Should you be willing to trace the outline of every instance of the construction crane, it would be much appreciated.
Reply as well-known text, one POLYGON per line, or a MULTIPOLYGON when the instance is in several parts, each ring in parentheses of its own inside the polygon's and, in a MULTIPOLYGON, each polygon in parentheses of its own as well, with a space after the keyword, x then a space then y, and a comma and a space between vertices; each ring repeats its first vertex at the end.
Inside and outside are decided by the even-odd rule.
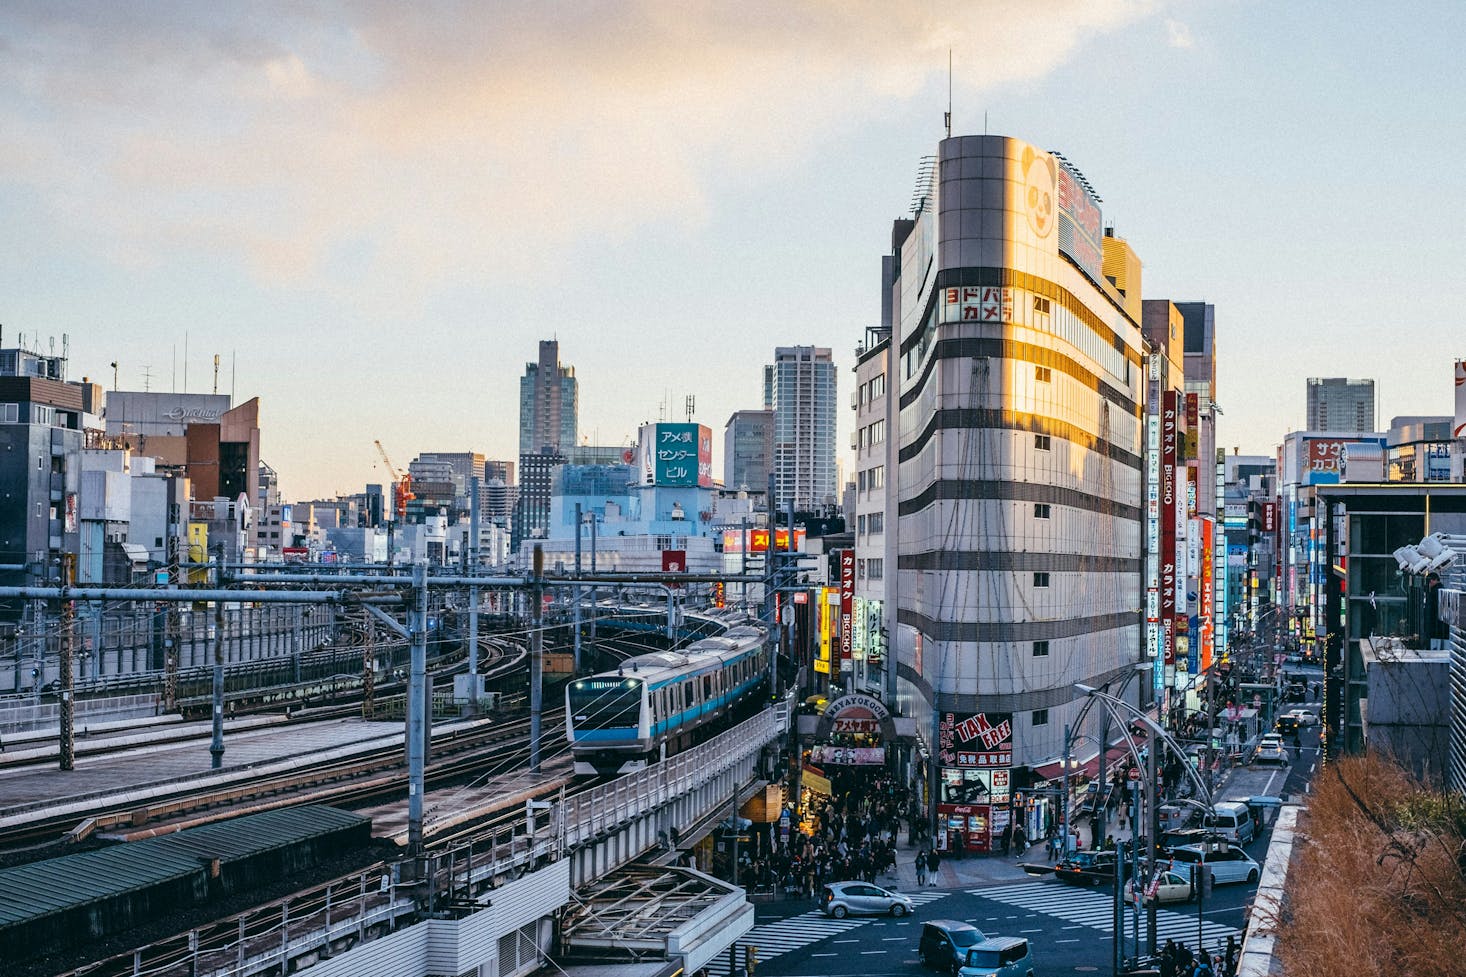
POLYGON ((410 473, 398 469, 392 462, 380 440, 375 440, 374 443, 394 482, 394 501, 397 520, 405 520, 407 502, 415 498, 412 488, 412 482, 410 473))

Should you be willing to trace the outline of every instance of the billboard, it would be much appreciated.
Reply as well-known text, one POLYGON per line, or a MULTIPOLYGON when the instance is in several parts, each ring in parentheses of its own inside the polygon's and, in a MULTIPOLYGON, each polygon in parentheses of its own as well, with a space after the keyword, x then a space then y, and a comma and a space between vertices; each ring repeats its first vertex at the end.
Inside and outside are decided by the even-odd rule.
POLYGON ((817 609, 818 645, 817 657, 814 663, 814 670, 819 673, 830 675, 832 679, 838 674, 832 667, 832 640, 838 605, 838 590, 826 587, 816 589, 819 596, 817 609))
MULTIPOLYGON (((690 423, 660 423, 654 426, 651 449, 652 463, 650 467, 655 485, 672 487, 710 487, 712 483, 711 458, 711 431, 706 426, 690 423)), ((646 470, 646 438, 642 436, 643 476, 646 470)))
POLYGON ((1102 272, 1102 218, 1098 201, 1086 187, 1081 176, 1067 161, 1060 158, 1057 176, 1058 250, 1069 257, 1095 282, 1105 281, 1102 272))
POLYGON ((997 286, 958 286, 943 289, 941 295, 941 319, 942 323, 969 322, 1012 322, 1014 318, 1014 292, 1012 288, 997 286))
MULTIPOLYGON (((749 529, 747 533, 747 551, 751 553, 765 553, 769 550, 770 532, 766 529, 749 529)), ((723 553, 728 554, 736 554, 744 552, 745 537, 742 530, 730 529, 723 532, 723 553)), ((776 551, 785 552, 789 551, 789 529, 781 528, 774 532, 774 547, 776 551)), ((796 527, 794 540, 796 551, 803 551, 806 534, 804 529, 796 527)))
POLYGON ((938 732, 939 761, 943 767, 986 768, 1010 767, 1012 762, 1012 716, 1008 713, 987 713, 965 714, 947 712, 941 715, 938 732))
POLYGON ((1346 446, 1356 444, 1385 445, 1385 439, 1333 438, 1308 438, 1306 446, 1306 460, 1303 480, 1305 484, 1335 484, 1341 480, 1346 446))

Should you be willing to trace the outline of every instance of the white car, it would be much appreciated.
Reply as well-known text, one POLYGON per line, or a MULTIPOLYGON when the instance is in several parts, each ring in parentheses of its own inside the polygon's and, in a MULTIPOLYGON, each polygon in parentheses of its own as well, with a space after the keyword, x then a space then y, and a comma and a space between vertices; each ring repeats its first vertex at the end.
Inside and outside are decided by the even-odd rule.
POLYGON ((1217 884, 1240 882, 1254 883, 1260 876, 1260 866, 1239 846, 1231 844, 1208 844, 1201 844, 1180 846, 1172 850, 1172 870, 1189 879, 1192 865, 1203 864, 1211 873, 1213 881, 1217 884))
POLYGON ((1260 739, 1254 754, 1254 763, 1269 763, 1286 764, 1288 760, 1287 752, 1283 745, 1281 737, 1276 734, 1267 734, 1260 739))
POLYGON ((1292 717, 1296 720, 1299 726, 1304 727, 1312 726, 1318 724, 1318 718, 1317 714, 1307 709, 1302 708, 1298 708, 1289 711, 1283 715, 1292 717))
MULTIPOLYGON (((1188 876, 1177 871, 1165 871, 1160 873, 1148 884, 1142 886, 1145 905, 1174 902, 1188 902, 1193 898, 1194 893, 1188 876)), ((1125 897, 1128 902, 1137 902, 1133 881, 1126 882, 1125 897)))

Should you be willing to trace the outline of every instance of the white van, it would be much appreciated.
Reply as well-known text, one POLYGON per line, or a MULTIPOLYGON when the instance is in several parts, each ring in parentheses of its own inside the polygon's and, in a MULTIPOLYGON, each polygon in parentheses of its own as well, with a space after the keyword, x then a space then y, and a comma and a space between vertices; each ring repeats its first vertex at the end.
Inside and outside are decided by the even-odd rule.
POLYGON ((1238 845, 1244 845, 1251 841, 1254 835, 1254 827, 1250 810, 1245 803, 1227 801, 1215 803, 1212 814, 1206 815, 1203 820, 1203 826, 1210 831, 1238 845))

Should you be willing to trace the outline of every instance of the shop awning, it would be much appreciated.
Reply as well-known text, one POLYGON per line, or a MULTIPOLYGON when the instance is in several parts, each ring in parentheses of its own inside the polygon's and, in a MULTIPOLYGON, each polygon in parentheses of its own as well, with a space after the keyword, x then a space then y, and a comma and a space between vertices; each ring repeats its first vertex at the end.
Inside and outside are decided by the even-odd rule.
MULTIPOLYGON (((1071 760, 1070 777, 1092 778, 1098 774, 1099 756, 1096 751, 1086 759, 1076 757, 1071 760)), ((1042 780, 1060 780, 1064 774, 1062 760, 1057 759, 1034 766, 1036 778, 1042 780)), ((1127 745, 1121 744, 1110 749, 1107 754, 1107 770, 1114 771, 1130 757, 1130 750, 1127 745)), ((1137 739, 1137 748, 1143 748, 1145 744, 1137 739)))
POLYGON ((149 552, 146 546, 129 542, 121 542, 120 546, 130 561, 134 563, 139 563, 146 564, 149 560, 149 552))

